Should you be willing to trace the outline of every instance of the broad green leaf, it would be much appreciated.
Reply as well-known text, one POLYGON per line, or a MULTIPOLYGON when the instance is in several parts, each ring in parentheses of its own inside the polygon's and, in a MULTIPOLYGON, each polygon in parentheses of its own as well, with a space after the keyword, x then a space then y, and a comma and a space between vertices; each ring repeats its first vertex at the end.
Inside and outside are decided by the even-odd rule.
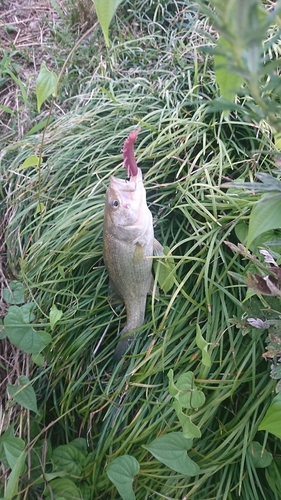
POLYGON ((202 391, 199 391, 196 387, 194 383, 194 376, 192 372, 187 372, 181 375, 180 375, 176 383, 176 386, 179 391, 176 398, 184 408, 191 409, 197 409, 205 403, 205 397, 202 391))
POLYGON ((42 351, 45 347, 45 346, 51 342, 52 338, 49 334, 43 331, 35 331, 31 324, 29 323, 32 317, 26 306, 19 307, 14 305, 10 307, 8 313, 4 319, 4 324, 6 333, 11 343, 18 347, 26 353, 31 354, 35 354, 42 351))
POLYGON ((86 480, 79 483, 79 487, 81 491, 83 500, 91 500, 92 498, 92 485, 89 484, 87 480, 86 480))
POLYGON ((251 212, 249 224, 249 230, 248 235, 247 246, 248 248, 256 238, 263 233, 272 229, 276 229, 281 227, 281 194, 278 193, 273 195, 264 195, 254 206, 251 212))
POLYGON ((14 437, 14 426, 13 424, 8 427, 7 431, 3 432, 0 437, 0 462, 2 462, 3 466, 7 469, 9 468, 9 464, 7 460, 5 451, 4 446, 4 442, 7 437, 14 437))
POLYGON ((69 443, 69 444, 76 448, 86 457, 88 456, 87 443, 86 439, 84 438, 77 438, 73 440, 69 443))
POLYGON ((57 89, 58 79, 56 74, 48 69, 45 62, 42 62, 41 66, 40 71, 36 80, 36 85, 37 107, 39 113, 42 105, 46 99, 52 95, 56 97, 57 93, 57 89))
POLYGON ((33 156, 28 157, 19 167, 17 170, 19 171, 25 168, 31 167, 35 166, 36 167, 38 167, 40 162, 41 165, 42 161, 42 157, 41 160, 38 156, 34 155, 31 155, 33 156))
POLYGON ((183 432, 183 437, 191 439, 196 438, 200 438, 201 436, 201 432, 199 428, 194 424, 192 423, 191 418, 183 413, 181 405, 178 400, 175 399, 172 405, 176 412, 178 418, 181 424, 183 432))
POLYGON ((279 498, 280 493, 281 489, 281 473, 280 475, 281 467, 281 458, 276 457, 266 469, 265 472, 266 479, 271 489, 275 494, 275 499, 279 498))
POLYGON ((23 451, 18 457, 13 468, 9 477, 7 485, 6 494, 3 500, 12 500, 18 493, 18 485, 20 476, 24 467, 24 465, 26 457, 26 453, 23 451))
POLYGON ((3 291, 3 298, 7 303, 12 305, 19 304, 23 304, 25 301, 25 296, 26 288, 24 284, 18 281, 14 280, 9 283, 9 288, 5 288, 3 291))
POLYGON ((66 476, 68 473, 65 471, 55 471, 57 472, 47 473, 45 471, 44 476, 44 478, 49 482, 57 478, 61 478, 66 476))
POLYGON ((243 221, 241 221, 237 224, 236 224, 234 229, 235 231, 236 236, 240 242, 244 245, 246 244, 247 237, 248 233, 248 225, 243 221))
POLYGON ((55 325, 61 318, 63 314, 63 312, 57 308, 55 304, 51 307, 51 308, 49 316, 50 318, 50 325, 52 330, 53 330, 55 325))
POLYGON ((202 335, 200 326, 197 323, 196 328, 196 343, 198 347, 201 351, 202 355, 202 362, 204 366, 210 367, 211 365, 211 359, 209 353, 207 352, 208 344, 204 339, 202 335))
POLYGON ((208 354, 207 350, 203 350, 202 352, 201 350, 202 358, 202 364, 207 367, 210 367, 211 365, 211 359, 209 353, 208 354))
POLYGON ((242 77, 230 71, 229 66, 229 60, 227 52, 229 48, 229 43, 225 38, 221 36, 218 42, 217 47, 220 51, 214 55, 214 64, 216 80, 220 90, 221 97, 232 102, 234 101, 238 90, 243 82, 242 77))
POLYGON ((199 349, 201 350, 206 349, 204 348, 208 345, 207 343, 204 339, 202 335, 201 329, 199 325, 197 323, 196 328, 196 343, 199 349))
POLYGON ((109 46, 108 28, 117 8, 122 1, 123 0, 94 0, 94 4, 97 16, 102 29, 105 40, 107 46, 109 46))
POLYGON ((273 457, 271 453, 263 449, 262 445, 258 442, 252 442, 252 443, 248 449, 248 453, 251 458, 253 464, 255 468, 263 468, 267 467, 271 464, 273 457))
MULTIPOLYGON (((20 307, 20 311, 21 310, 24 322, 29 323, 33 321, 34 321, 35 317, 34 312, 36 306, 34 302, 28 302, 20 307)), ((9 311, 11 309, 10 307, 9 311)))
POLYGON ((38 354, 32 354, 32 360, 34 363, 35 364, 40 367, 44 366, 44 356, 40 353, 36 353, 38 354))
POLYGON ((164 255, 167 255, 167 257, 158 261, 155 261, 154 268, 159 266, 158 275, 158 280, 160 288, 166 293, 171 289, 174 283, 174 279, 173 274, 174 276, 175 263, 173 257, 169 255, 170 250, 168 247, 164 247, 163 252, 164 250, 164 255))
POLYGON ((46 500, 59 500, 59 498, 63 498, 69 500, 84 500, 81 493, 80 489, 76 485, 70 478, 56 478, 50 482, 47 488, 45 488, 44 495, 46 496, 46 500), (50 489, 51 487, 52 494, 50 494, 50 489))
POLYGON ((169 380, 169 392, 171 396, 175 397, 177 395, 178 391, 178 390, 175 384, 174 385, 173 375, 174 377, 173 371, 174 370, 170 369, 167 375, 169 380))
POLYGON ((137 460, 132 456, 128 455, 124 455, 114 459, 108 466, 106 469, 106 472, 110 480, 114 485, 123 500, 135 500, 135 497, 132 486, 134 477, 139 473, 139 464, 137 460))
POLYGON ((1 434, 0 439, 0 443, 1 443, 3 439, 7 436, 14 436, 15 432, 14 427, 15 427, 15 423, 12 423, 7 429, 4 433, 1 434))
POLYGON ((201 406, 205 403, 205 397, 202 391, 199 391, 196 387, 194 383, 194 376, 192 372, 187 372, 180 375, 176 383, 174 382, 173 377, 173 371, 171 368, 168 373, 169 385, 169 392, 174 398, 178 400, 182 407, 189 409, 193 408, 197 408, 201 406))
POLYGON ((13 436, 5 436, 2 441, 2 442, 4 449, 6 458, 10 468, 13 469, 16 465, 18 459, 24 450, 25 446, 25 442, 20 438, 13 436))
POLYGON ((19 376, 19 385, 14 385, 8 384, 8 388, 9 392, 12 397, 17 403, 25 408, 34 412, 34 413, 38 413, 36 397, 35 392, 28 378, 24 376, 19 376))
POLYGON ((59 446, 53 450, 52 461, 56 469, 63 470, 67 472, 73 476, 81 476, 82 470, 84 464, 85 458, 84 454, 79 451, 78 448, 70 444, 69 444, 59 446))
POLYGON ((50 117, 44 120, 43 120, 32 127, 26 134, 27 136, 32 135, 36 133, 40 130, 46 127, 46 125, 52 123, 55 119, 54 115, 53 117, 50 117))
POLYGON ((269 432, 281 439, 281 424, 280 426, 281 418, 281 393, 279 393, 273 400, 258 428, 258 430, 264 430, 269 432))
POLYGON ((196 463, 188 457, 186 451, 190 449, 192 445, 192 441, 184 437, 182 433, 172 432, 157 438, 148 445, 143 447, 149 451, 155 458, 173 470, 189 477, 199 474, 200 469, 196 463))
POLYGON ((39 214, 40 214, 45 211, 46 207, 45 206, 42 202, 39 202, 36 207, 36 209, 34 214, 35 216, 39 214))

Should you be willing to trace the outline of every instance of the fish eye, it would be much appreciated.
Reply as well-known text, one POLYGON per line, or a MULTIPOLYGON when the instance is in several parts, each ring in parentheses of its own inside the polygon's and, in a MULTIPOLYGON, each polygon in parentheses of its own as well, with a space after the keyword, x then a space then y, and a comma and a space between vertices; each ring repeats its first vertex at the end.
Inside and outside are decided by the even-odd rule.
POLYGON ((118 200, 114 200, 114 202, 113 200, 111 204, 113 208, 114 206, 115 208, 119 206, 119 204, 118 200))

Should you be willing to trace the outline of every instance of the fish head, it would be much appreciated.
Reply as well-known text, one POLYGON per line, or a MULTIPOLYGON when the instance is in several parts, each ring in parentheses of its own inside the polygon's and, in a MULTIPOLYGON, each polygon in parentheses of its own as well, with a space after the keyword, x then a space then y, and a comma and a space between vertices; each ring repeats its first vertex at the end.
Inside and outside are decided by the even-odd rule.
POLYGON ((105 215, 105 225, 110 232, 118 231, 119 236, 121 236, 121 230, 127 230, 136 229, 147 225, 147 223, 151 222, 151 214, 146 203, 146 193, 143 184, 141 168, 137 168, 137 173, 128 180, 117 178, 113 176, 110 177, 110 184, 106 192, 105 215))

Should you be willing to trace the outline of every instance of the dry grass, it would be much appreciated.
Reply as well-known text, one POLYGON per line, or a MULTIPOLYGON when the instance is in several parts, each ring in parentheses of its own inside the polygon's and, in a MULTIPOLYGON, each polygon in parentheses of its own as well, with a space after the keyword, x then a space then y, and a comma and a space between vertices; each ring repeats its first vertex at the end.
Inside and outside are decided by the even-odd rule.
POLYGON ((13 47, 13 49, 20 50, 28 48, 29 50, 33 47, 42 48, 47 41, 50 33, 50 26, 58 21, 58 15, 52 6, 50 0, 5 0, 4 5, 0 6, 0 17, 1 21, 0 30, 0 37, 2 48, 9 48, 13 47))
MULTIPOLYGON (((59 72, 71 48, 85 31, 94 24, 93 0, 57 0, 54 8, 50 0, 4 0, 4 4, 0 6, 0 62, 0 134, 2 146, 12 141, 20 139, 30 130, 38 118, 36 109, 35 88, 35 79, 39 72, 42 61, 45 61, 49 69, 59 72)), ((84 53, 83 65, 86 57, 84 53)), ((82 63, 79 59, 78 66, 82 63)))
POLYGON ((31 125, 30 111, 15 78, 22 82, 28 97, 34 84, 35 76, 39 71, 42 60, 49 60, 50 30, 59 20, 57 12, 52 8, 50 0, 5 0, 4 4, 0 6, 0 51, 2 58, 0 70, 1 75, 0 86, 0 101, 3 107, 0 111, 0 133, 3 142, 21 138, 31 125), (14 75, 13 79, 10 72, 14 75))

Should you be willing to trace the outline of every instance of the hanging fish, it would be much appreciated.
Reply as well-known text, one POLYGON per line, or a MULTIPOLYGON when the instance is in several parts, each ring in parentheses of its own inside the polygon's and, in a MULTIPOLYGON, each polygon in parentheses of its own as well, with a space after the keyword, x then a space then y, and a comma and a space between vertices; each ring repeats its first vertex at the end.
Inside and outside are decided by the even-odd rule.
POLYGON ((154 237, 152 215, 146 203, 146 192, 143 184, 142 173, 136 162, 134 154, 134 143, 141 129, 137 129, 131 133, 125 141, 123 149, 124 164, 128 174, 128 180, 122 179, 111 176, 109 186, 106 193, 103 236, 103 251, 104 261, 110 278, 109 289, 109 300, 113 302, 117 300, 124 303, 127 315, 127 321, 121 333, 121 337, 115 350, 114 357, 118 361, 129 347, 135 337, 134 330, 140 327, 144 321, 147 295, 152 288, 153 283, 152 268, 152 255, 163 255, 163 247, 154 237))

